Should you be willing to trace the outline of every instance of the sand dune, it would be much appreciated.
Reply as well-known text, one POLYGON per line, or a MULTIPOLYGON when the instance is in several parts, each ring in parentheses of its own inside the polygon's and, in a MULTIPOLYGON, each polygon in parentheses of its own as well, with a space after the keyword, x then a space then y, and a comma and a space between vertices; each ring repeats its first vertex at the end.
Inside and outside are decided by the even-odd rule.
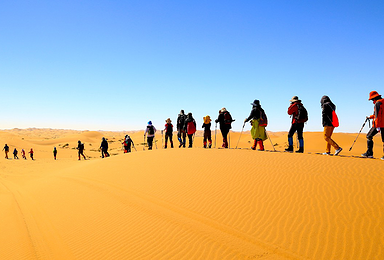
MULTIPOLYGON (((32 129, 0 131, 0 143, 8 143, 12 151, 15 146, 20 150, 34 148, 36 160, 0 160, 0 215, 1 244, 0 259, 384 259, 384 231, 383 226, 384 202, 384 165, 382 160, 353 158, 366 150, 366 143, 362 134, 351 152, 347 152, 357 134, 335 133, 334 138, 345 150, 340 157, 315 155, 324 151, 325 145, 321 133, 305 133, 306 154, 296 154, 277 152, 262 152, 247 150, 251 140, 249 132, 242 133, 238 148, 244 149, 201 149, 202 143, 200 132, 196 138, 195 149, 161 149, 161 134, 157 135, 158 150, 143 151, 143 132, 130 132, 138 150, 128 154, 123 154, 120 141, 126 133, 116 132, 82 132, 67 130, 32 129), (101 159, 97 149, 103 136, 108 137, 112 157, 101 159), (88 161, 78 161, 75 147, 78 139, 85 142, 87 155, 91 157, 88 161), (58 161, 52 159, 52 146, 58 146, 58 161)), ((268 133, 279 152, 285 149, 286 133, 268 133)), ((241 133, 231 133, 231 146, 235 148, 241 133)), ((381 145, 377 139, 375 150, 376 157, 382 156, 381 145)), ((267 150, 274 150, 268 140, 265 144, 267 150)))

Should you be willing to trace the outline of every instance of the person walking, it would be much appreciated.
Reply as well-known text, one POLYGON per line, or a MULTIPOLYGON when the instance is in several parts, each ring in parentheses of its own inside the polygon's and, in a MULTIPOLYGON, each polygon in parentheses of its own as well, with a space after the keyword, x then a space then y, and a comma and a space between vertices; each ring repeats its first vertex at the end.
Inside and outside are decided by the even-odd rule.
POLYGON ((56 160, 57 156, 57 150, 55 146, 53 150, 54 160, 56 160))
POLYGON ((19 159, 17 155, 18 155, 18 150, 15 148, 13 152, 14 158, 15 159, 19 159))
POLYGON ((26 160, 27 159, 26 156, 25 151, 26 150, 22 149, 21 154, 22 154, 22 158, 26 160))
POLYGON ((131 146, 133 145, 134 147, 134 145, 133 141, 129 135, 125 135, 125 138, 123 143, 124 149, 124 153, 130 153, 131 151, 131 146))
POLYGON ((2 149, 5 153, 5 158, 8 159, 9 159, 8 156, 9 151, 9 147, 6 143, 3 149, 2 149))
POLYGON ((78 143, 78 147, 76 148, 78 151, 78 160, 81 160, 81 156, 83 156, 84 160, 86 160, 86 158, 84 154, 84 150, 85 148, 84 143, 82 143, 79 139, 78 143))
POLYGON ((203 117, 203 123, 202 127, 204 130, 203 148, 207 148, 207 140, 208 142, 208 148, 210 148, 212 147, 211 130, 211 119, 209 115, 203 117))
MULTIPOLYGON (((373 145, 374 147, 373 137, 380 132, 381 133, 381 137, 383 144, 383 154, 384 152, 384 99, 379 95, 377 91, 371 91, 369 95, 369 100, 373 101, 374 107, 374 114, 370 116, 367 116, 368 119, 372 119, 373 121, 372 127, 367 134, 366 139, 367 137, 367 151, 361 155, 364 157, 371 158, 373 158, 373 145)), ((384 161, 384 156, 380 158, 384 161)))
POLYGON ((304 143, 303 134, 304 124, 308 119, 308 115, 307 111, 300 100, 299 100, 298 96, 295 96, 290 100, 291 104, 288 109, 288 114, 291 115, 292 119, 291 127, 288 133, 288 144, 289 144, 288 148, 284 150, 288 152, 293 152, 293 136, 296 131, 298 133, 297 134, 299 142, 299 150, 295 151, 298 153, 303 153, 304 151, 304 143))
POLYGON ((193 135, 195 134, 196 130, 196 122, 192 115, 192 113, 188 113, 187 118, 185 121, 185 126, 184 128, 186 129, 189 141, 189 145, 188 148, 192 148, 193 146, 193 135))
POLYGON ((104 136, 102 139, 102 141, 100 146, 102 158, 107 157, 109 157, 108 148, 108 142, 104 136))
POLYGON ((169 138, 171 146, 172 149, 173 147, 173 139, 172 141, 173 133, 173 127, 172 122, 170 118, 169 118, 164 121, 166 122, 164 132, 165 130, 165 144, 164 149, 167 149, 167 145, 168 139, 169 138))
POLYGON ((31 159, 34 160, 33 156, 34 158, 34 152, 32 148, 31 148, 29 152, 31 159))
POLYGON ((252 130, 251 128, 251 133, 253 140, 254 138, 254 143, 252 147, 251 148, 252 150, 256 150, 257 144, 259 145, 259 151, 264 151, 264 147, 263 143, 267 138, 267 136, 265 128, 267 124, 267 118, 264 111, 261 106, 259 100, 255 100, 250 104, 252 105, 252 109, 248 118, 245 119, 244 122, 245 123, 251 120, 252 130))
POLYGON ((148 150, 152 150, 153 142, 155 136, 156 128, 153 126, 151 121, 149 121, 144 134, 144 138, 147 134, 147 138, 148 150))
POLYGON ((185 126, 186 115, 184 114, 184 110, 181 110, 179 116, 178 114, 177 123, 177 127, 178 135, 177 133, 179 144, 179 149, 182 145, 185 149, 186 139, 186 129, 184 128, 185 126))
POLYGON ((229 132, 231 128, 231 124, 234 120, 232 119, 231 115, 227 109, 225 108, 221 108, 223 109, 219 110, 219 115, 215 122, 220 124, 220 129, 222 134, 223 140, 222 148, 228 148, 228 141, 227 137, 229 132))
POLYGON ((329 97, 325 95, 321 99, 320 104, 321 102, 322 114, 322 124, 324 128, 324 138, 326 142, 326 149, 325 153, 322 154, 326 155, 330 155, 331 147, 331 146, 334 147, 335 151, 334 155, 338 155, 342 150, 342 149, 331 137, 336 126, 337 128, 338 124, 338 121, 335 113, 336 107, 329 97))

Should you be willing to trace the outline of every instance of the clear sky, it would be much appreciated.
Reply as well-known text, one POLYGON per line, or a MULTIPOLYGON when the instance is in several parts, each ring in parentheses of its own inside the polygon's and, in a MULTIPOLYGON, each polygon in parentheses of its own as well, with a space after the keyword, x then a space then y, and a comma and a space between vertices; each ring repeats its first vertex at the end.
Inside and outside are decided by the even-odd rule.
POLYGON ((305 131, 322 131, 320 98, 327 94, 336 105, 340 121, 338 132, 358 132, 367 115, 373 113, 373 105, 368 100, 369 91, 375 90, 384 95, 384 1, 186 1, 96 1, 0 1, 0 85, 2 104, 0 119, 0 129, 33 127, 90 130, 142 130, 150 119, 158 129, 164 126, 164 120, 169 117, 175 122, 180 109, 192 113, 200 127, 205 114, 216 119, 219 109, 225 106, 236 120, 232 128, 240 132, 243 120, 249 115, 253 99, 259 99, 269 118, 268 131, 287 131, 291 125, 287 110, 291 97, 297 95, 308 109, 309 119, 305 131))

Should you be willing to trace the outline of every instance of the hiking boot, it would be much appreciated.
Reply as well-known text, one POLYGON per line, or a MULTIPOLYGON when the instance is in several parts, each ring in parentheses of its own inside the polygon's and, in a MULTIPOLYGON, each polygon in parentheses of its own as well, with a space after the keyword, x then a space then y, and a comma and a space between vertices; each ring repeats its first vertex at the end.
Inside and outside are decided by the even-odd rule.
POLYGON ((286 148, 285 151, 288 152, 293 152, 293 146, 288 146, 287 150, 286 148))
POLYGON ((343 150, 340 146, 339 149, 336 150, 334 154, 336 156, 343 150))
POLYGON ((384 160, 384 156, 379 159, 384 160))
POLYGON ((212 147, 212 143, 209 143, 208 148, 211 148, 212 147))
POLYGON ((328 155, 329 157, 330 153, 331 152, 325 152, 321 154, 324 155, 328 155))
POLYGON ((361 154, 362 157, 369 158, 373 158, 373 154, 367 153, 368 152, 361 154))
POLYGON ((180 149, 181 147, 183 144, 184 143, 180 143, 179 146, 180 149))
POLYGON ((302 147, 300 147, 299 150, 296 151, 296 153, 303 153, 304 152, 304 148, 302 147))

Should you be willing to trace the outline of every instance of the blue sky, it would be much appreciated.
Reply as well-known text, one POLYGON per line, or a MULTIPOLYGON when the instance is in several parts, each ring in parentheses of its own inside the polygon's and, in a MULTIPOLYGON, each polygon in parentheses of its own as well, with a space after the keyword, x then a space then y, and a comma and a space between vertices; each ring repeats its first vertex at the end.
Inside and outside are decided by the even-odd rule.
POLYGON ((287 131, 291 125, 287 111, 291 97, 297 95, 308 109, 309 119, 305 131, 322 131, 320 101, 322 95, 328 95, 336 105, 340 121, 338 132, 358 132, 367 115, 372 114, 373 106, 368 100, 369 91, 375 90, 384 94, 384 2, 380 1, 0 1, 0 86, 3 108, 0 117, 0 129, 33 127, 90 130, 142 130, 151 119, 160 129, 168 116, 175 122, 180 109, 192 112, 199 125, 206 114, 215 119, 220 108, 226 107, 236 120, 232 128, 240 132, 243 120, 249 115, 253 99, 259 99, 269 118, 268 131, 287 131))

